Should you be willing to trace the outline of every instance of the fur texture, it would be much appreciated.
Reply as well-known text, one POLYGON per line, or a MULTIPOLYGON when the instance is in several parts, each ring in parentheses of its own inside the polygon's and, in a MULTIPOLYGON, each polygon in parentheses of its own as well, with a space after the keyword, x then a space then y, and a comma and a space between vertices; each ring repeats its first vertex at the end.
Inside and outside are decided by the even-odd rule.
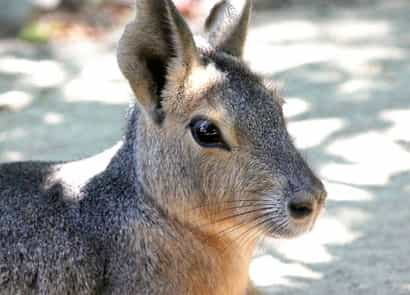
POLYGON ((311 229, 324 201, 324 188, 294 147, 287 132, 279 98, 266 86, 263 80, 249 70, 240 59, 250 13, 251 3, 247 0, 242 9, 233 13, 230 4, 224 1, 215 8, 207 22, 207 27, 214 31, 227 21, 229 26, 222 25, 223 35, 213 33, 209 43, 202 41, 203 46, 198 46, 184 21, 170 0, 138 0, 136 20, 128 25, 120 42, 118 57, 120 68, 137 96, 136 104, 129 110, 125 139, 112 149, 92 158, 70 163, 47 163, 33 162, 0 164, 0 294, 224 294, 244 294, 248 289, 247 270, 255 243, 264 235, 289 238, 311 229), (229 149, 202 147, 193 137, 190 130, 192 120, 200 115, 217 126, 229 149), (297 210, 305 214, 303 218, 292 216, 297 210))

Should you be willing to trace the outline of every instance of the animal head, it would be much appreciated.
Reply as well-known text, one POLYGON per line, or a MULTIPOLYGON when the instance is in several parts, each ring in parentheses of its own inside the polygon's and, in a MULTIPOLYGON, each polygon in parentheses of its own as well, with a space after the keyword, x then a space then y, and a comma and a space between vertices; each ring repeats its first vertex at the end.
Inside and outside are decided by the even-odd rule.
POLYGON ((140 112, 137 134, 138 175, 145 190, 157 201, 160 206, 181 221, 205 228, 212 232, 249 233, 249 239, 265 234, 277 237, 291 237, 310 230, 324 201, 326 193, 321 182, 313 173, 295 148, 287 131, 282 109, 282 102, 272 87, 245 65, 242 56, 251 10, 251 1, 246 1, 239 7, 227 1, 222 1, 213 8, 206 22, 206 38, 194 38, 189 28, 170 0, 137 0, 137 18, 127 26, 119 44, 118 55, 119 66, 136 96, 140 112))

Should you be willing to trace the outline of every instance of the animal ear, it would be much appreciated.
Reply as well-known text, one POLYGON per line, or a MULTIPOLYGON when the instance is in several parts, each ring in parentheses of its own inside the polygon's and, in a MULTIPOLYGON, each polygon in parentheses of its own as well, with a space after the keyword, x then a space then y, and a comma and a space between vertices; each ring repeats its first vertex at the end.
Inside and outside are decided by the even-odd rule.
POLYGON ((182 17, 177 11, 171 0, 137 0, 137 11, 135 20, 127 25, 119 43, 117 58, 120 69, 128 81, 140 104, 145 111, 155 122, 160 123, 165 115, 162 108, 163 90, 171 73, 178 70, 178 76, 186 77, 191 69, 199 63, 198 53, 190 30, 182 17))
POLYGON ((252 6, 251 0, 233 1, 222 0, 214 6, 205 22, 205 29, 208 34, 208 40, 217 50, 221 50, 234 56, 241 58, 242 56, 250 18, 252 6))

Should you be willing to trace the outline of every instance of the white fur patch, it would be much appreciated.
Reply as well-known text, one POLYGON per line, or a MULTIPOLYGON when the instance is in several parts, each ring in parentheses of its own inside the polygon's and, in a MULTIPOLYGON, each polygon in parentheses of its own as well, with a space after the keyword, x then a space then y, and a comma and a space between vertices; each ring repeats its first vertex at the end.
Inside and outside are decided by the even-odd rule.
MULTIPOLYGON (((55 172, 49 177, 48 187, 57 181, 63 184, 63 189, 67 191, 68 195, 73 195, 77 196, 80 192, 82 187, 93 177, 104 171, 114 156, 122 145, 121 141, 111 148, 99 154, 86 159, 62 164, 55 167, 55 172)), ((45 188, 47 190, 47 184, 45 188)))
POLYGON ((202 90, 210 87, 214 84, 218 82, 222 81, 226 79, 226 74, 218 70, 213 63, 211 63, 204 67, 198 67, 194 68, 189 76, 187 83, 189 87, 190 91, 198 93, 202 90))

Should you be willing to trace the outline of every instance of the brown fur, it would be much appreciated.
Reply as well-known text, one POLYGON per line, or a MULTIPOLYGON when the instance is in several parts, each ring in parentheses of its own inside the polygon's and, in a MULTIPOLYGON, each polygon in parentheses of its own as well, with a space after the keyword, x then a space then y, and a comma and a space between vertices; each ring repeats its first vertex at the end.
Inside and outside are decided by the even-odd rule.
MULTIPOLYGON (((198 249, 193 253, 188 251, 187 258, 193 265, 185 271, 167 274, 177 276, 169 280, 185 279, 181 286, 186 286, 188 294, 242 294, 247 285, 247 271, 254 246, 265 230, 254 227, 254 221, 239 227, 238 223, 247 223, 246 219, 240 217, 226 218, 241 212, 230 208, 234 203, 238 208, 250 205, 245 200, 255 197, 262 192, 268 193, 272 187, 286 186, 286 179, 280 177, 272 178, 270 168, 258 160, 249 158, 253 148, 241 140, 244 136, 235 125, 235 119, 224 104, 224 93, 232 92, 227 73, 217 67, 213 61, 204 64, 203 58, 210 59, 213 53, 223 52, 241 59, 250 15, 251 1, 245 1, 242 10, 235 10, 235 6, 225 0, 217 4, 206 22, 210 44, 203 49, 197 49, 186 25, 174 12, 171 2, 167 8, 170 25, 175 31, 172 35, 173 45, 169 46, 165 40, 155 39, 155 35, 162 36, 168 32, 155 31, 151 20, 146 23, 142 21, 150 18, 151 11, 145 7, 147 1, 138 1, 137 21, 128 26, 120 44, 119 56, 120 66, 129 82, 147 115, 153 116, 147 104, 155 105, 166 118, 159 123, 146 117, 139 122, 141 139, 145 143, 137 157, 142 160, 142 165, 145 175, 143 183, 151 195, 156 197, 159 204, 180 225, 187 244, 181 246, 184 254, 189 248, 198 249), (203 149, 196 144, 185 127, 196 114, 204 115, 216 123, 233 148, 241 145, 243 150, 233 154, 217 149, 203 149), (156 49, 150 55, 158 55, 167 68, 166 82, 161 91, 161 101, 159 105, 155 95, 146 92, 152 82, 152 74, 148 74, 143 59, 145 50, 153 50, 152 43, 156 49), (202 181, 201 188, 189 178, 199 173, 204 176, 197 175, 202 181), (171 47, 175 55, 166 56, 165 51, 171 47), (129 52, 134 55, 124 57, 124 52, 129 52), (174 155, 165 159, 164 154, 174 155), (159 147, 158 151, 148 147, 159 147), (185 167, 186 171, 174 167, 185 167), (129 65, 134 65, 131 73, 129 65), (160 164, 152 159, 160 159, 160 164), (248 192, 258 192, 254 196, 248 192)), ((273 103, 283 104, 271 85, 253 75, 247 68, 241 65, 240 72, 254 80, 254 87, 272 98, 273 103)), ((300 232, 308 228, 306 222, 293 222, 293 227, 298 227, 300 232)), ((163 242, 162 246, 172 254, 180 252, 170 247, 171 243, 163 242)), ((239 61, 227 56, 227 60, 234 64, 239 61)))
POLYGON ((196 44, 190 30, 170 0, 137 0, 137 18, 126 27, 118 48, 118 63, 136 97, 136 105, 130 109, 124 141, 113 149, 99 156, 75 162, 61 163, 16 163, 0 165, 0 294, 74 294, 78 295, 107 294, 190 294, 241 295, 249 291, 247 273, 254 247, 261 237, 291 238, 310 230, 320 211, 326 194, 322 185, 295 148, 287 131, 280 100, 275 91, 266 86, 262 78, 251 71, 241 59, 252 4, 247 0, 240 10, 226 0, 216 6, 207 21, 210 42, 203 41, 202 47, 196 44), (214 125, 219 134, 217 145, 210 146, 195 137, 199 115, 202 121, 214 125))

